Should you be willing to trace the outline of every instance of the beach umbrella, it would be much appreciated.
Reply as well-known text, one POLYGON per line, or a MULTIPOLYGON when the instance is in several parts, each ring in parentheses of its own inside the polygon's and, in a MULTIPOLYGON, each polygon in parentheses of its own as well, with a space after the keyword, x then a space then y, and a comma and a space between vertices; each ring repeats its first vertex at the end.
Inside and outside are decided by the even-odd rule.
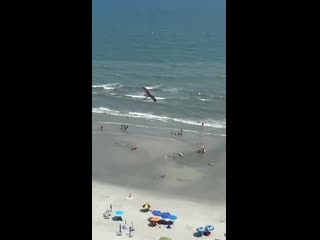
POLYGON ((170 215, 169 219, 172 220, 177 220, 177 216, 173 215, 170 215))
POLYGON ((206 231, 207 230, 203 227, 200 227, 196 229, 198 231, 196 232, 202 233, 206 231))
POLYGON ((165 212, 161 214, 162 219, 163 218, 167 218, 170 219, 171 215, 169 212, 165 212))
POLYGON ((152 206, 148 203, 147 203, 142 206, 142 207, 146 209, 152 208, 150 207, 152 206))
POLYGON ((122 217, 120 216, 124 215, 124 211, 120 210, 118 210, 114 213, 115 216, 122 217))
POLYGON ((149 218, 149 221, 154 222, 160 222, 158 221, 162 220, 162 218, 158 216, 153 217, 149 218))
POLYGON ((214 230, 214 227, 212 225, 208 225, 204 228, 208 231, 209 231, 209 232, 214 230))
POLYGON ((155 216, 161 216, 161 212, 156 210, 157 211, 152 211, 152 214, 155 216))

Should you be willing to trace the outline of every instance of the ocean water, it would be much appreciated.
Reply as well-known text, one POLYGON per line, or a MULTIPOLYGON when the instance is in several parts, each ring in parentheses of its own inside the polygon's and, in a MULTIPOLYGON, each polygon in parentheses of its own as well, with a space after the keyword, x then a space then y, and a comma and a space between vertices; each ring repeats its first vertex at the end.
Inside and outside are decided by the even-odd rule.
POLYGON ((199 131, 204 121, 205 131, 216 134, 225 135, 226 121, 226 33, 225 0, 207 1, 176 0, 168 1, 143 0, 127 1, 123 0, 115 1, 110 1, 93 0, 92 67, 92 93, 93 103, 92 110, 94 122, 114 122, 166 128, 181 128, 199 131), (149 99, 145 99, 143 89, 145 85, 157 99, 156 103, 149 99))

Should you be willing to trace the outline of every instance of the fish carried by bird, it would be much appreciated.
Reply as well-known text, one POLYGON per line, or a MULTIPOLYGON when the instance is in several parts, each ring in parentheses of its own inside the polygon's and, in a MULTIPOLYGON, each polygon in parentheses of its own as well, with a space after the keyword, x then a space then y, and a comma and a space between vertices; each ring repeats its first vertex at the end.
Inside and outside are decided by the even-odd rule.
POLYGON ((156 98, 154 97, 146 87, 143 87, 144 91, 144 94, 147 100, 149 97, 155 102, 157 102, 156 98))

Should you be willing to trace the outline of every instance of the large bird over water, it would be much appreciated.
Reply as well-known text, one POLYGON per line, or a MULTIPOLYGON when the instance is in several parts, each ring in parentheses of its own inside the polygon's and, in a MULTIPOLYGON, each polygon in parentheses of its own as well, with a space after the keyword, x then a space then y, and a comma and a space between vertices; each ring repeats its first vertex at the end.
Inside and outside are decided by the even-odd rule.
POLYGON ((146 87, 143 87, 145 94, 143 94, 147 97, 146 98, 150 97, 154 102, 158 101, 156 99, 150 92, 146 87))

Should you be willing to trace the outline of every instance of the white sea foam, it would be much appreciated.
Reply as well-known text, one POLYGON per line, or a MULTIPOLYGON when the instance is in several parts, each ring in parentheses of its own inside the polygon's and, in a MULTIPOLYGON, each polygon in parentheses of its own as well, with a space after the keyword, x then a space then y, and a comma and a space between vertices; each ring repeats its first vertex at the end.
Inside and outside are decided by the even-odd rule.
POLYGON ((165 116, 160 116, 149 113, 132 112, 129 112, 129 117, 140 118, 152 120, 156 120, 164 122, 168 122, 167 121, 169 118, 165 116))
POLYGON ((207 120, 200 121, 188 120, 176 118, 172 118, 173 121, 179 122, 192 125, 196 125, 201 126, 203 121, 205 127, 221 128, 225 128, 226 126, 226 125, 225 121, 218 121, 209 119, 207 120))
POLYGON ((102 88, 106 90, 113 90, 114 88, 118 88, 124 86, 119 84, 119 83, 113 83, 109 84, 104 84, 96 85, 92 85, 92 88, 102 88))
POLYGON ((97 113, 104 113, 112 115, 121 116, 120 111, 114 110, 108 108, 102 107, 98 107, 100 108, 92 108, 92 112, 97 113))
POLYGON ((145 86, 145 88, 147 88, 149 90, 156 89, 162 86, 160 85, 156 85, 154 86, 145 86))
POLYGON ((210 101, 212 99, 205 99, 201 98, 198 100, 206 102, 204 101, 210 101))
MULTIPOLYGON (((142 95, 136 95, 126 94, 125 96, 133 98, 141 99, 145 99, 146 97, 142 95)), ((157 100, 163 100, 167 98, 161 97, 156 97, 157 100)), ((151 100, 153 99, 147 98, 147 100, 151 100)))
POLYGON ((125 96, 133 98, 145 98, 145 96, 141 95, 134 95, 126 94, 125 96))
POLYGON ((218 121, 210 119, 205 120, 201 121, 188 120, 186 119, 172 118, 165 116, 163 116, 155 115, 151 113, 131 112, 126 113, 111 109, 103 107, 98 107, 100 108, 94 108, 93 107, 92 112, 97 113, 104 113, 110 115, 124 117, 141 118, 139 119, 155 120, 163 122, 173 121, 191 125, 194 125, 201 126, 203 121, 204 127, 221 128, 226 128, 226 121, 218 121))

